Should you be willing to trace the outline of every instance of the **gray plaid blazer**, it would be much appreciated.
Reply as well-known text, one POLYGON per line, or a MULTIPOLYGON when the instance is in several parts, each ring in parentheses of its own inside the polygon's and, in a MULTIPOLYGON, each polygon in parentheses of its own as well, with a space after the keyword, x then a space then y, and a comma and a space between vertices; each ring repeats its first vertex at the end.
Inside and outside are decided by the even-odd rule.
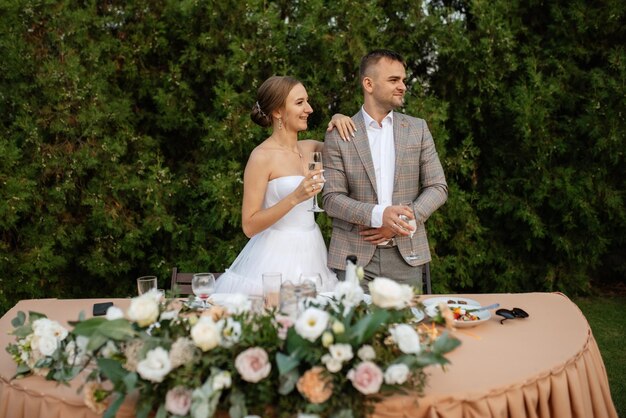
MULTIPOLYGON (((377 188, 373 163, 363 116, 361 111, 352 117, 357 129, 356 136, 351 142, 342 141, 336 128, 326 134, 323 152, 324 174, 326 181, 323 191, 323 206, 328 215, 333 218, 333 227, 327 264, 330 268, 345 269, 345 257, 352 254, 357 256, 359 265, 367 265, 373 256, 376 246, 365 241, 359 234, 360 225, 369 226, 371 222, 371 213, 377 202, 377 188)), ((395 171, 393 195, 393 205, 406 201, 413 201, 418 225, 413 238, 414 248, 420 257, 409 264, 416 266, 429 262, 431 257, 424 224, 430 215, 447 200, 448 190, 443 170, 430 132, 424 120, 394 112, 393 119, 393 126, 395 149, 395 171)), ((397 242, 400 252, 404 255, 411 251, 410 237, 397 237, 397 242)))

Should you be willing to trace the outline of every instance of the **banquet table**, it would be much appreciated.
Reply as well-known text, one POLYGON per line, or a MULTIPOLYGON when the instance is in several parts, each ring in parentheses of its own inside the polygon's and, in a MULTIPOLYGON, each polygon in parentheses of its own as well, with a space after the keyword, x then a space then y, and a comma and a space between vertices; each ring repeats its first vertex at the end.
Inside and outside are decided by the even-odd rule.
MULTIPOLYGON (((561 293, 522 293, 507 294, 444 295, 452 299, 456 297, 472 298, 484 305, 498 302, 504 308, 520 307, 530 314, 529 318, 508 320, 501 324, 498 316, 475 327, 454 330, 454 334, 463 344, 446 356, 452 363, 444 368, 431 366, 425 370, 430 377, 422 397, 415 394, 399 394, 388 397, 376 404, 374 416, 380 418, 433 418, 437 417, 456 418, 495 417, 521 418, 572 417, 585 418, 618 417, 611 397, 605 367, 588 323, 579 308, 561 293)), ((13 418, 90 418, 99 416, 84 406, 82 395, 77 392, 81 382, 76 380, 69 386, 64 386, 37 376, 11 380, 17 367, 4 349, 0 353, 0 417, 13 418)), ((19 311, 34 311, 41 312, 67 326, 67 321, 76 320, 81 311, 90 316, 93 303, 110 301, 124 309, 129 305, 130 299, 88 299, 74 300, 42 299, 21 301, 0 319, 0 327, 3 331, 0 343, 5 347, 14 338, 6 333, 12 329, 11 321, 19 311)), ((127 401, 116 415, 121 418, 134 417, 133 401, 127 401)))

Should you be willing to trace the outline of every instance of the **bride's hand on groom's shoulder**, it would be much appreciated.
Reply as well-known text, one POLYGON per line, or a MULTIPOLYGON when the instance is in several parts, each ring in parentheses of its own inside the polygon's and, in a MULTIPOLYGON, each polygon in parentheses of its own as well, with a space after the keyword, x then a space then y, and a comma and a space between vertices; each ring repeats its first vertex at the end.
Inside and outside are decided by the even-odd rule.
POLYGON ((349 142, 351 139, 355 137, 356 127, 353 121, 350 117, 337 113, 332 116, 331 120, 328 125, 327 131, 330 132, 334 128, 336 128, 342 140, 349 142))

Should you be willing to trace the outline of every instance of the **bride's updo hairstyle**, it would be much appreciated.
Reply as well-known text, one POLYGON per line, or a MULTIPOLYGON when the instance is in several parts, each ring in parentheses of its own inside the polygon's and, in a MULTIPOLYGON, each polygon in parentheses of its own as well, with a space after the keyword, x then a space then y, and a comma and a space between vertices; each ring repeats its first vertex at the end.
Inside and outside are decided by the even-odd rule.
POLYGON ((250 115, 253 122, 263 127, 268 127, 272 126, 273 122, 272 112, 284 105, 289 94, 293 87, 301 83, 295 78, 287 76, 272 76, 265 81, 259 88, 257 94, 257 100, 253 107, 250 115))

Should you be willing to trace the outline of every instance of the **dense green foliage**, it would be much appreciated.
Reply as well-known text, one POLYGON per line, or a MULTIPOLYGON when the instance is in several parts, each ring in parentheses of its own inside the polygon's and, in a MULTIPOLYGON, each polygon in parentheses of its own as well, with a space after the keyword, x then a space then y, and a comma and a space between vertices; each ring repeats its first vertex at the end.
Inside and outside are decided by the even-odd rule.
POLYGON ((574 300, 588 320, 602 355, 608 377, 613 402, 617 411, 617 416, 622 417, 626 416, 626 381, 624 377, 626 373, 626 356, 624 356, 623 343, 624 334, 622 321, 616 319, 622 317, 626 303, 626 296, 622 291, 621 295, 608 295, 604 297, 588 297, 578 298, 574 300))
MULTIPOLYGON (((110 2, 59 0, 5 0, 0 7, 0 308, 5 309, 21 298, 121 295, 133 294, 136 276, 156 273, 164 284, 174 264, 183 270, 224 270, 247 241, 239 228, 242 175, 249 152, 268 134, 251 122, 248 116, 259 84, 271 74, 290 74, 304 81, 315 111, 305 138, 322 138, 327 121, 334 112, 357 112, 361 96, 355 77, 360 57, 371 48, 386 47, 402 52, 408 60, 410 90, 405 111, 429 121, 450 186, 450 200, 427 223, 434 257, 433 270, 435 291, 589 290, 590 277, 624 277, 626 228, 624 151, 626 66, 624 8, 620 0, 589 2, 494 0, 413 2, 394 0, 368 2, 309 0, 290 1, 190 0, 110 2)), ((323 214, 318 220, 329 237, 329 221, 323 214)))

